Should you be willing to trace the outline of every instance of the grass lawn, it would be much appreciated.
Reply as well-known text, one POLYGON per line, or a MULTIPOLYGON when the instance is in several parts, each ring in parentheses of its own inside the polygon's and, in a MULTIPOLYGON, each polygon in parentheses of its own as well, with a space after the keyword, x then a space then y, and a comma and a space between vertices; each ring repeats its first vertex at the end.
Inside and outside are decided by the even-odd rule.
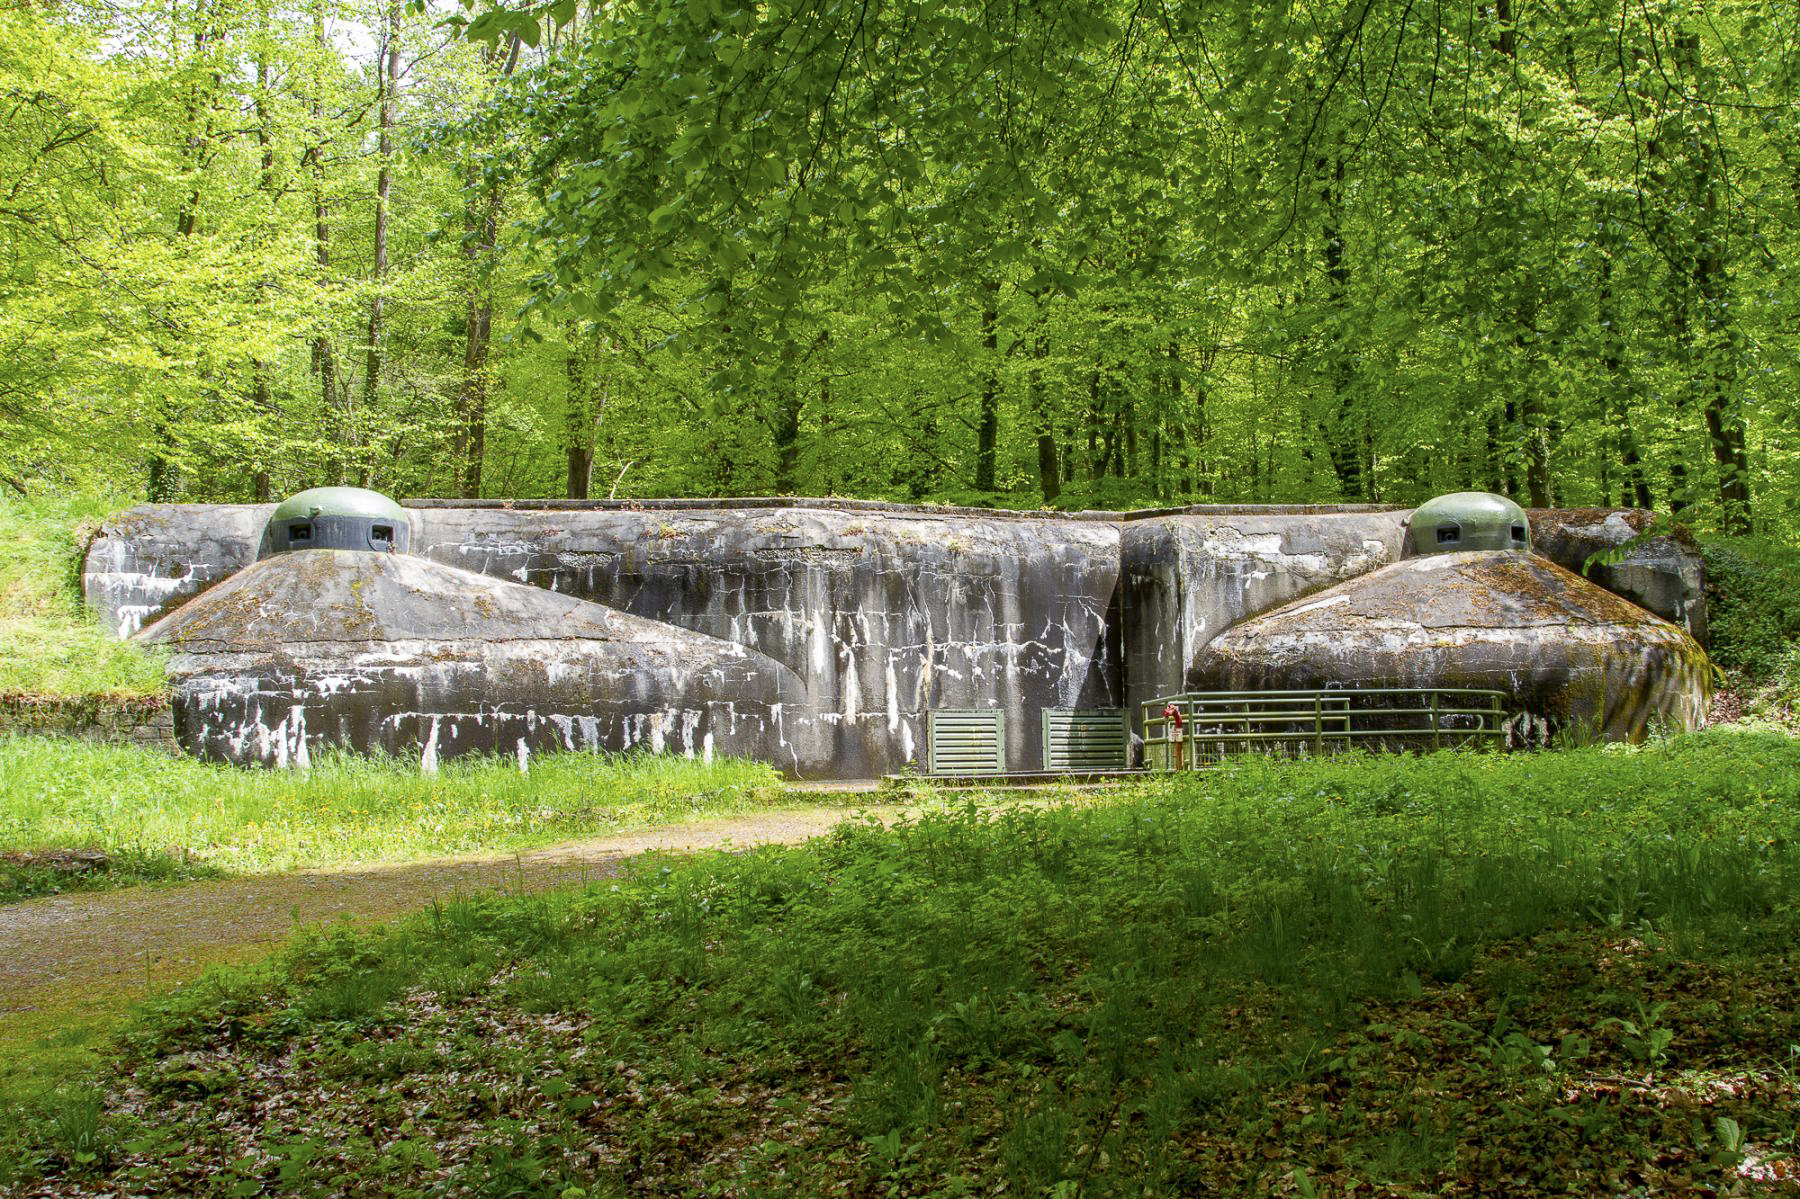
POLYGON ((512 759, 460 758, 445 764, 435 776, 422 775, 415 763, 321 754, 308 771, 247 770, 128 747, 94 745, 62 738, 0 737, 0 852, 95 848, 112 855, 113 868, 88 878, 0 860, 0 902, 63 887, 400 860, 473 851, 520 849, 642 825, 741 811, 778 802, 784 792, 778 776, 767 766, 722 758, 709 764, 666 756, 540 755, 525 776, 512 759))
POLYGON ((1722 731, 1652 745, 1531 755, 1250 762, 1191 778, 1152 781, 1111 803, 992 812, 969 804, 891 828, 853 827, 801 847, 650 861, 625 880, 574 892, 450 903, 386 931, 315 935, 257 969, 222 971, 142 1011, 102 1075, 43 1098, 0 1133, 8 1185, 23 1196, 147 1193, 413 1196, 956 1195, 1793 1193, 1800 1070, 1800 743, 1775 735, 1722 731))
POLYGON ((0 496, 0 636, 6 648, 0 655, 0 697, 54 698, 100 696, 139 697, 161 693, 165 686, 161 664, 153 652, 113 637, 83 608, 80 579, 83 527, 97 522, 119 505, 87 497, 52 497, 33 499, 0 496))

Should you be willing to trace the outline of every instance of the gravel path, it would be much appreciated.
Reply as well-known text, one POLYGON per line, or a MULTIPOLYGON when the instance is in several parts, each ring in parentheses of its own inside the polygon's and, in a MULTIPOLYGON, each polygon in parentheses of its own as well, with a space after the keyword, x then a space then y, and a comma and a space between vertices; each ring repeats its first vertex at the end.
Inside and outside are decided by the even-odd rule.
MULTIPOLYGON (((9 1025, 44 1031, 47 1024, 71 1026, 120 1008, 128 1001, 188 980, 212 963, 247 961, 268 952, 300 926, 340 920, 378 921, 420 909, 435 899, 495 891, 514 893, 566 886, 617 873, 626 859, 649 850, 689 851, 706 848, 797 842, 819 835, 851 814, 849 807, 819 806, 756 813, 614 835, 512 854, 489 854, 199 882, 172 887, 137 887, 117 891, 61 895, 0 907, 0 1040, 9 1025)), ((857 808, 889 818, 900 808, 857 808)))

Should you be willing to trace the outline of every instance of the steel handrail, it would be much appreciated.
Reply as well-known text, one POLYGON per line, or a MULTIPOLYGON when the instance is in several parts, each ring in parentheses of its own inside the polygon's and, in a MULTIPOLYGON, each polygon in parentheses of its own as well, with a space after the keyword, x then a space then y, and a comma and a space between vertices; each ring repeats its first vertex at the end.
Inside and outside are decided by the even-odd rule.
POLYGON ((1497 746, 1505 740, 1505 692, 1466 688, 1331 688, 1316 690, 1193 692, 1159 697, 1142 704, 1146 764, 1155 766, 1153 750, 1180 744, 1192 753, 1162 753, 1163 764, 1180 755, 1186 768, 1276 743, 1319 754, 1360 741, 1402 742, 1402 748, 1460 746, 1490 742, 1497 746), (1178 738, 1169 736, 1170 718, 1162 714, 1173 707, 1185 727, 1178 738), (1473 727, 1444 727, 1445 718, 1473 718, 1473 727))

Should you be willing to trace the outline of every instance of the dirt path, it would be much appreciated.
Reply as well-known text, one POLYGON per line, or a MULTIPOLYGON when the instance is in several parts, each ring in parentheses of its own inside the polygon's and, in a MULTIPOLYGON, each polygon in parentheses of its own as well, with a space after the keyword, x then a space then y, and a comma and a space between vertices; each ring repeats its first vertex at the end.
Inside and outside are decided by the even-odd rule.
MULTIPOLYGON (((756 813, 615 835, 512 854, 489 853, 400 864, 350 867, 51 897, 0 907, 0 1041, 86 1023, 151 992, 167 990, 215 963, 250 960, 267 952, 302 926, 344 919, 375 922, 420 909, 435 899, 496 891, 515 893, 571 885, 617 873, 627 858, 649 850, 679 850, 798 842, 823 833, 852 813, 849 807, 817 806, 756 813)), ((899 808, 861 808, 887 817, 899 808)))

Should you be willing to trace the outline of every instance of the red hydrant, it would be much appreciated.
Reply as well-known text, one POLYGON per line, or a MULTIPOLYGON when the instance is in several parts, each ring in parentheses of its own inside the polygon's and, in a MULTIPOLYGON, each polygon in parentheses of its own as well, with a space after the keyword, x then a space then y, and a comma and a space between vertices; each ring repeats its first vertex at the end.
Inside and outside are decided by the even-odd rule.
POLYGON ((1163 709, 1161 714, 1168 723, 1168 741, 1171 748, 1172 768, 1178 771, 1184 769, 1184 734, 1183 730, 1184 718, 1180 708, 1175 703, 1170 703, 1163 709))

